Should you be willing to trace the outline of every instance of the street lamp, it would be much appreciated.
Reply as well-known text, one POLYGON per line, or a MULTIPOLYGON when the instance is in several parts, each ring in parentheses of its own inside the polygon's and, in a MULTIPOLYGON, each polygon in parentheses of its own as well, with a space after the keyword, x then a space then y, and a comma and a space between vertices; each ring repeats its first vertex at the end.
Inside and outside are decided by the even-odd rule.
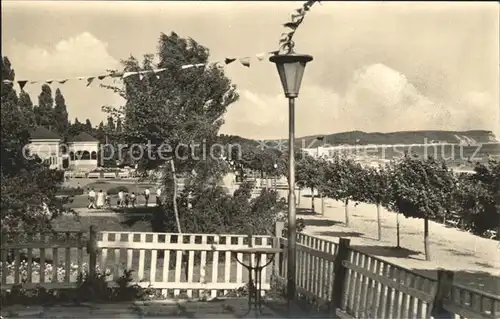
POLYGON ((295 188, 295 160, 294 156, 295 128, 295 98, 298 96, 304 71, 307 63, 313 60, 313 56, 293 53, 292 51, 286 54, 274 55, 269 58, 270 62, 275 63, 278 71, 285 95, 289 100, 289 137, 288 141, 289 161, 289 174, 288 181, 289 185, 288 206, 288 236, 287 281, 288 305, 289 311, 296 294, 296 242, 297 238, 296 231, 295 188))

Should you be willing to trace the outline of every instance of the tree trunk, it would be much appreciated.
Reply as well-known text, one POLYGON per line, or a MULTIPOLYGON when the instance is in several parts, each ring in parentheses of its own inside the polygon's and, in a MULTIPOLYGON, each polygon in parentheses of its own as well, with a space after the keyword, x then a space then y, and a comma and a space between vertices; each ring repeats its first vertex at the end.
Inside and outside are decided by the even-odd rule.
POLYGON ((299 187, 298 192, 297 201, 296 206, 300 206, 301 193, 301 189, 299 187))
POLYGON ((429 221, 427 217, 425 217, 424 220, 424 249, 425 259, 426 261, 430 261, 431 257, 430 259, 429 240, 429 221))
POLYGON ((325 209, 324 204, 324 198, 322 194, 320 194, 321 198, 321 215, 324 216, 324 207, 325 209))
POLYGON ((170 161, 171 173, 172 171, 173 188, 172 203, 174 211, 178 233, 182 233, 179 215, 178 213, 177 200, 177 180, 176 176, 175 165, 173 159, 170 161))
POLYGON ((349 199, 348 199, 346 200, 345 201, 345 226, 349 226, 349 199))
POLYGON ((315 204, 314 200, 315 200, 314 188, 311 188, 311 212, 314 213, 315 213, 315 204))
POLYGON ((399 212, 397 212, 396 215, 396 221, 397 223, 396 228, 397 242, 396 247, 399 248, 400 248, 400 229, 399 216, 399 212))
POLYGON ((376 206, 377 212, 377 223, 378 241, 382 240, 381 239, 381 222, 380 209, 380 205, 378 202, 376 206))
MULTIPOLYGON (((170 160, 170 164, 172 176, 173 186, 172 202, 178 233, 181 234, 182 232, 179 215, 178 213, 177 200, 177 180, 174 159, 170 160)), ((186 252, 184 252, 181 258, 182 258, 182 263, 184 264, 185 274, 186 280, 187 280, 189 273, 189 266, 186 252)))

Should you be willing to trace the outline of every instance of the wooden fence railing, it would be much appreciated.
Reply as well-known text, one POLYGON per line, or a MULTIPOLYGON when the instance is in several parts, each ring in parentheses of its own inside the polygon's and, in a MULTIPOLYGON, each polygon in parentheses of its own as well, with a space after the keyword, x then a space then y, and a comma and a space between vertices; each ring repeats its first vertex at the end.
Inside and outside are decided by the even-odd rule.
POLYGON ((83 232, 59 232, 57 233, 14 233, 2 234, 1 255, 1 289, 9 289, 14 285, 22 284, 25 289, 32 289, 41 283, 48 289, 58 289, 74 287, 77 274, 85 270, 85 261, 88 257, 85 249, 89 233, 83 232))
MULTIPOLYGON (((36 234, 2 234, 1 255, 1 289, 8 289, 17 284, 29 289, 41 284, 48 290, 75 287, 77 275, 86 270, 91 273, 99 269, 109 271, 109 280, 117 279, 126 270, 135 270, 133 281, 144 287, 162 289, 162 294, 178 296, 185 293, 187 297, 224 295, 245 285, 248 277, 246 270, 234 260, 234 250, 251 245, 269 247, 279 244, 282 248, 287 248, 287 240, 282 237, 231 235, 107 232, 96 232, 91 228, 90 232, 67 232, 36 234)), ((452 271, 438 271, 438 280, 432 279, 359 251, 349 246, 349 239, 340 239, 339 244, 300 233, 297 246, 297 275, 296 280, 298 293, 328 305, 338 316, 346 318, 378 317, 385 318, 422 318, 439 317, 448 312, 460 318, 482 318, 495 319, 500 317, 500 297, 454 284, 452 271)), ((278 256, 274 269, 275 278, 285 283, 287 258, 286 250, 278 256)), ((270 289, 270 269, 266 270, 263 279, 263 290, 270 289)))
MULTIPOLYGON (((23 288, 30 289, 42 284, 46 289, 56 289, 76 287, 77 275, 87 270, 92 276, 96 268, 102 272, 107 271, 110 283, 122 275, 124 270, 134 270, 133 282, 141 286, 162 290, 162 294, 177 296, 184 293, 188 297, 225 295, 231 290, 240 288, 246 285, 248 280, 248 271, 235 261, 235 250, 250 246, 257 247, 273 247, 273 236, 223 235, 154 233, 109 232, 96 232, 91 228, 90 232, 31 234, 6 234, 2 236, 3 242, 1 246, 1 289, 8 289, 15 285, 22 284, 23 288)), ((263 270, 262 290, 270 290, 270 271, 263 270)), ((238 258, 248 263, 251 257, 255 263, 255 256, 242 256, 238 253, 238 258)), ((262 255, 262 263, 267 258, 262 255)))
MULTIPOLYGON (((329 305, 329 309, 335 309, 336 315, 343 318, 487 318, 500 318, 500 297, 453 283, 453 271, 438 270, 438 280, 432 279, 359 251, 349 246, 349 239, 340 239, 339 244, 304 234, 299 234, 297 245, 297 271, 296 280, 298 293, 329 305)), ((286 270, 280 268, 276 275, 284 282, 286 270)), ((282 247, 287 247, 287 239, 279 238, 282 247)), ((279 259, 287 260, 284 256, 279 259)))
MULTIPOLYGON (((184 290, 188 298, 195 296, 204 295, 206 291, 210 291, 210 296, 215 297, 219 294, 226 294, 231 290, 240 288, 247 284, 248 274, 246 269, 235 260, 233 250, 244 248, 250 245, 254 247, 272 247, 273 238, 269 236, 254 236, 249 239, 247 235, 213 235, 191 234, 149 233, 101 232, 97 244, 100 254, 100 264, 102 269, 107 265, 115 265, 115 270, 111 269, 111 278, 115 278, 121 269, 136 269, 136 280, 140 286, 162 289, 162 293, 167 294, 171 290, 176 297, 184 290)), ((270 290, 270 274, 263 270, 263 290, 270 290)), ((244 260, 245 256, 238 254, 239 260, 244 260)))

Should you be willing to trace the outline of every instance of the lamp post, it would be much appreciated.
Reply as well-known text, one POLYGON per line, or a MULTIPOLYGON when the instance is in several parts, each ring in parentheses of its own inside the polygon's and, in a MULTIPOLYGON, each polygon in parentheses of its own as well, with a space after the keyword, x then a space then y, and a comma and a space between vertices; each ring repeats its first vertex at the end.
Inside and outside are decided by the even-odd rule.
POLYGON ((307 63, 313 60, 313 56, 293 53, 292 51, 286 54, 274 55, 269 58, 270 62, 275 63, 285 94, 289 101, 289 137, 288 141, 289 161, 289 174, 288 181, 289 185, 288 206, 288 222, 287 277, 287 284, 288 306, 289 312, 296 293, 296 232, 295 188, 295 160, 294 156, 295 128, 295 100, 298 96, 304 71, 307 63))

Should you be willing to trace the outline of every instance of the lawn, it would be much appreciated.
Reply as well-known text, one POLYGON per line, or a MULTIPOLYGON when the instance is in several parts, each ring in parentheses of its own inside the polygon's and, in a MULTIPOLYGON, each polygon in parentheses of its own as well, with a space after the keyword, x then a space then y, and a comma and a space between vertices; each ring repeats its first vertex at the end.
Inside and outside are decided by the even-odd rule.
MULTIPOLYGON (((146 188, 149 188, 151 193, 149 203, 154 203, 156 199, 155 200, 156 185, 149 183, 140 183, 136 180, 106 180, 84 179, 70 179, 69 181, 65 182, 64 187, 79 187, 84 188, 84 194, 75 196, 72 198, 72 202, 66 206, 70 208, 79 208, 86 207, 88 204, 87 189, 92 188, 98 193, 101 189, 104 193, 111 189, 121 186, 127 187, 130 193, 134 192, 137 196, 137 204, 142 206, 145 202, 143 193, 146 188)), ((112 205, 116 204, 118 198, 117 195, 111 195, 111 199, 112 205)))

